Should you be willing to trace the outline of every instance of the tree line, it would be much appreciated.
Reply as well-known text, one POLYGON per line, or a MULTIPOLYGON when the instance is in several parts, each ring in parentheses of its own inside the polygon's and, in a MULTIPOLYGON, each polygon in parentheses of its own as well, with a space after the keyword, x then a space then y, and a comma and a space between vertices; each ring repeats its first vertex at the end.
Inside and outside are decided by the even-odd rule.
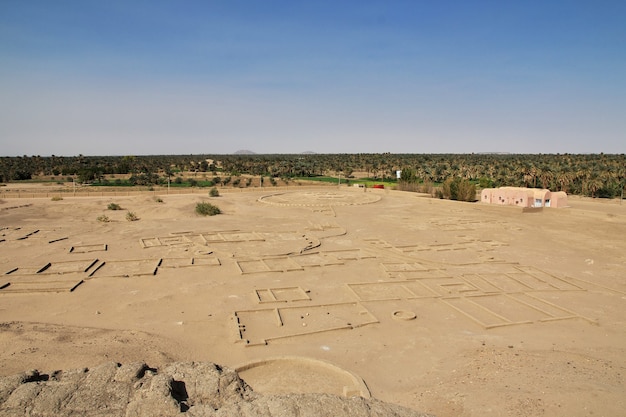
POLYGON ((412 172, 412 181, 418 184, 431 183, 440 185, 457 178, 469 181, 479 187, 520 186, 548 189, 586 196, 610 198, 621 196, 626 184, 626 156, 622 154, 395 154, 388 153, 373 154, 358 153, 354 154, 281 154, 217 155, 206 154, 190 155, 100 156, 38 156, 0 157, 0 182, 7 182, 32 179, 41 176, 72 177, 84 183, 97 183, 110 174, 124 174, 144 184, 157 184, 181 172, 209 172, 235 176, 244 174, 274 178, 300 178, 333 175, 348 178, 356 171, 364 172, 368 178, 376 180, 395 180, 397 170, 412 172))

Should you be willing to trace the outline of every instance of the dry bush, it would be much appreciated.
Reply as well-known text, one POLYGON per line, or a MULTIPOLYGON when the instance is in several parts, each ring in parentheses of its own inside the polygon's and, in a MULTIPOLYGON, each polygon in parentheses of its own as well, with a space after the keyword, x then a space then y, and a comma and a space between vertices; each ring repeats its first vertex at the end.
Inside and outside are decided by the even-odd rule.
POLYGON ((401 181, 399 181, 397 187, 398 190, 402 191, 415 192, 419 192, 419 184, 415 182, 401 181))
POLYGON ((205 216, 211 216, 219 214, 221 214, 221 210, 218 207, 211 204, 207 202, 199 202, 196 206, 195 210, 197 214, 205 216))
POLYGON ((104 214, 101 215, 97 217, 97 221, 105 223, 108 222, 110 222, 110 218, 104 214))
POLYGON ((447 179, 444 183, 441 190, 443 197, 448 199, 462 201, 472 202, 476 201, 476 188, 474 184, 465 179, 458 177, 447 179))

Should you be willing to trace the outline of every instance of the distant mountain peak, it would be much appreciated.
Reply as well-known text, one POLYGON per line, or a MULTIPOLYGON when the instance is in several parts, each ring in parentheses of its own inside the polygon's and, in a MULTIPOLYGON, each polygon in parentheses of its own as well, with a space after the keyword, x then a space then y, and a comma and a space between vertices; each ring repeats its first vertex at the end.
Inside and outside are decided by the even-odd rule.
POLYGON ((249 150, 245 150, 239 150, 234 153, 234 154, 239 155, 252 155, 256 153, 254 152, 249 150))

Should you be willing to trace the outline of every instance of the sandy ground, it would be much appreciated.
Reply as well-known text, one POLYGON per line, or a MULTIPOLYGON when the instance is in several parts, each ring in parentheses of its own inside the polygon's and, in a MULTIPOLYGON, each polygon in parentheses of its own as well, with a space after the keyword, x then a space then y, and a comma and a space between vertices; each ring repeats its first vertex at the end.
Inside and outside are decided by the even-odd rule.
POLYGON ((324 391, 349 395, 357 392, 441 416, 619 416, 626 408, 626 204, 571 197, 569 208, 525 212, 520 209, 437 200, 410 193, 342 187, 291 187, 241 192, 223 192, 220 197, 163 194, 159 203, 152 194, 126 197, 66 197, 62 200, 9 198, 0 201, 0 345, 0 374, 7 375, 34 368, 44 371, 93 366, 111 360, 125 363, 142 360, 156 367, 173 360, 207 360, 242 370, 242 375, 255 389, 267 391, 324 391), (213 217, 196 216, 193 208, 202 199, 218 205, 224 213, 213 217), (140 220, 127 222, 126 211, 133 211, 140 220), (110 202, 118 203, 124 210, 106 210, 110 202), (110 222, 95 220, 104 213, 110 222))

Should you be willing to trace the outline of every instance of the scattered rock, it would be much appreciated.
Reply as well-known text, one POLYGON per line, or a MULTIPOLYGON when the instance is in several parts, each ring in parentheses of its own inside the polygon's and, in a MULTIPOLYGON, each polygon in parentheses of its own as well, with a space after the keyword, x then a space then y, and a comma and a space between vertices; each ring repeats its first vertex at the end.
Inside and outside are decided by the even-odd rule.
POLYGON ((183 413, 196 417, 239 416, 283 417, 294 416, 373 417, 377 416, 408 417, 426 417, 427 415, 400 406, 360 397, 347 398, 325 394, 306 394, 264 395, 254 392, 234 371, 209 362, 175 362, 159 370, 150 367, 144 363, 134 363, 123 365, 116 363, 106 363, 95 368, 53 372, 47 375, 35 370, 12 376, 0 378, 0 417, 29 416, 33 417, 56 416, 113 416, 128 417, 177 416, 183 413))

